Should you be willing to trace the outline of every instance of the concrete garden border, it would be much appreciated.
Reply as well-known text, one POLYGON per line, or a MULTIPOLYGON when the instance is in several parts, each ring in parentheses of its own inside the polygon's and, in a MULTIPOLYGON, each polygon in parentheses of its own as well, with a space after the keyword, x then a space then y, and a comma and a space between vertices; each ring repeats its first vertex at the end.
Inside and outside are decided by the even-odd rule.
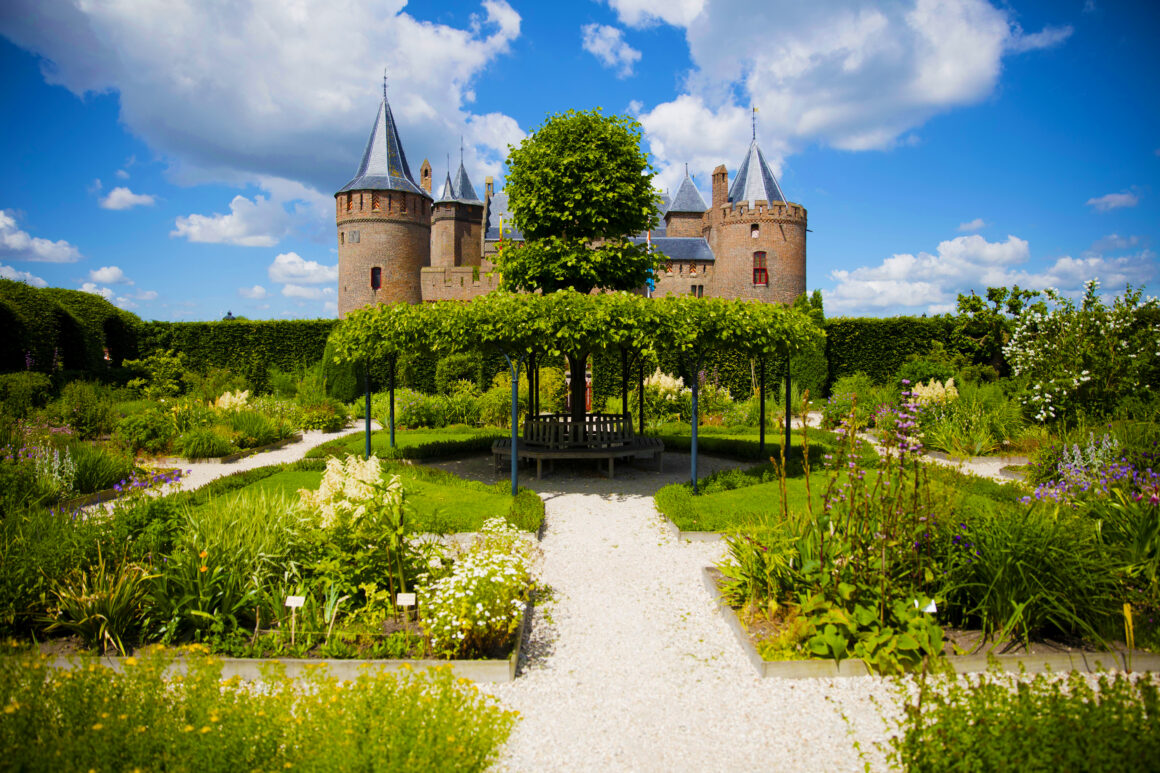
MULTIPOLYGON (((1136 653, 1131 656, 1129 670, 1122 652, 1076 652, 1033 655, 980 655, 952 656, 943 658, 957 674, 985 672, 995 663, 1004 671, 1017 673, 1023 671, 1028 673, 1077 671, 1085 673, 1096 673, 1102 671, 1122 671, 1145 672, 1160 671, 1160 654, 1136 653)), ((713 567, 703 567, 702 579, 723 618, 734 634, 743 651, 760 677, 791 679, 856 677, 874 675, 862 660, 850 659, 839 662, 828 660, 765 661, 758 653, 736 613, 722 598, 713 575, 713 567)))
POLYGON ((721 541, 725 538, 726 534, 721 532, 709 531, 683 531, 672 521, 661 513, 660 515, 662 526, 674 539, 683 540, 687 540, 693 542, 716 542, 721 541))
MULTIPOLYGON (((237 677, 246 681, 261 681, 263 668, 272 663, 282 663, 288 677, 301 677, 310 669, 325 665, 329 675, 345 680, 354 680, 363 668, 382 671, 397 671, 407 668, 418 670, 433 667, 450 667, 455 676, 477 682, 505 683, 514 681, 524 636, 532 615, 532 603, 525 608, 511 654, 506 659, 472 660, 401 659, 322 659, 300 658, 235 658, 212 656, 222 663, 222 679, 237 677)), ((61 656, 48 659, 47 664, 57 668, 70 668, 78 664, 82 656, 61 656)), ((96 658, 98 662, 119 672, 124 668, 124 657, 107 655, 96 658)), ((182 658, 178 657, 169 670, 183 670, 182 658)))

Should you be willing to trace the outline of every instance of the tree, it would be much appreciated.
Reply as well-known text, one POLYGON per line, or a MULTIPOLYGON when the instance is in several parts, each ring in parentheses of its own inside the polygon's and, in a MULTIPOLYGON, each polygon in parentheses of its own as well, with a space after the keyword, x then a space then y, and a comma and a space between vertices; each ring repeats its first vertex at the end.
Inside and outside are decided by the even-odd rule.
MULTIPOLYGON (((549 293, 568 288, 585 294, 597 289, 634 290, 642 286, 662 258, 629 241, 631 235, 657 227, 658 196, 651 183, 653 170, 640 146, 641 126, 625 116, 604 116, 599 109, 591 111, 571 111, 551 116, 543 126, 510 150, 506 188, 514 224, 522 233, 526 242, 505 248, 496 259, 504 290, 549 293)), ((568 352, 572 384, 572 415, 581 420, 584 412, 584 370, 589 350, 579 349, 568 352)))
POLYGON ((1040 293, 1036 291, 1023 290, 1017 285, 1010 289, 1003 287, 988 287, 985 300, 972 292, 968 295, 959 294, 957 300, 958 317, 954 333, 959 347, 972 357, 974 362, 992 366, 999 375, 1008 376, 1007 364, 1003 351, 1004 347, 1010 340, 1016 320, 1040 293))

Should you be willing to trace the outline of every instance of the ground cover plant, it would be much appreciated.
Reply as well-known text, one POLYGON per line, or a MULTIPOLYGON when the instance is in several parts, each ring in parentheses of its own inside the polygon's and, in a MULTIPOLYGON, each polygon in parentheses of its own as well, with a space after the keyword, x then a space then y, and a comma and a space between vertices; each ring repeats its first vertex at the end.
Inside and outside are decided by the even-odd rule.
POLYGON ((267 669, 260 691, 236 679, 221 680, 221 662, 194 649, 175 661, 173 652, 160 651, 124 661, 120 672, 94 660, 81 659, 69 668, 53 668, 36 654, 11 648, 0 660, 0 742, 5 750, 5 764, 16 769, 50 769, 66 771, 157 769, 188 771, 242 768, 255 770, 296 769, 412 771, 447 769, 482 771, 492 764, 515 723, 517 715, 444 669, 389 673, 368 670, 349 682, 330 677, 324 667, 309 670, 303 678, 288 678, 276 668, 267 669), (166 670, 180 662, 180 671, 166 670))
POLYGON ((889 742, 880 746, 892 768, 917 772, 954 770, 977 771, 1047 771, 1066 770, 1113 771, 1152 769, 1160 751, 1160 689, 1150 674, 1138 677, 1121 673, 1092 678, 1073 671, 1070 675, 1037 674, 1033 677, 995 671, 959 677, 922 675, 916 685, 900 681, 894 697, 903 709, 894 724, 889 742))

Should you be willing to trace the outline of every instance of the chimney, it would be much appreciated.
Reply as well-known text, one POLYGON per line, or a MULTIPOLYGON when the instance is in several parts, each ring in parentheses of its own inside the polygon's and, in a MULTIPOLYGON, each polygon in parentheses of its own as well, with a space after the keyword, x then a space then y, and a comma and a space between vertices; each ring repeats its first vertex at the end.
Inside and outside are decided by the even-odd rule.
POLYGON ((726 205, 728 202, 728 175, 726 167, 722 164, 713 170, 712 175, 712 207, 716 209, 726 205))
POLYGON ((492 176, 487 176, 485 179, 485 201, 491 199, 494 193, 494 181, 492 176))

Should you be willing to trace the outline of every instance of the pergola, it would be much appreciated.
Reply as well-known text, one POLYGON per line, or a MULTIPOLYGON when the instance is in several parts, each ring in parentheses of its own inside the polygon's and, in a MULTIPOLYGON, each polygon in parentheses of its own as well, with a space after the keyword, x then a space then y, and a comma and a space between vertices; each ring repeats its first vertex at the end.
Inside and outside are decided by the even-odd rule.
MULTIPOLYGON (((530 391, 535 395, 536 361, 544 356, 584 357, 601 350, 620 351, 622 367, 622 408, 627 417, 629 363, 638 363, 641 382, 644 362, 665 354, 676 356, 686 371, 696 374, 711 352, 724 349, 743 352, 756 359, 779 354, 788 359, 825 336, 805 312, 789 307, 758 302, 679 296, 651 299, 625 292, 586 294, 565 290, 546 294, 492 293, 469 302, 447 301, 415 306, 404 304, 370 306, 350 313, 333 334, 337 359, 358 363, 386 361, 390 371, 390 433, 394 447, 394 367, 399 354, 410 351, 432 352, 432 356, 476 350, 500 353, 509 366, 512 386, 512 494, 516 494, 518 482, 518 395, 520 367, 528 367, 530 391)), ((698 383, 695 376, 692 381, 691 478, 696 492, 697 472, 698 383)), ((761 387, 761 442, 764 447, 765 397, 763 372, 761 387)), ((785 443, 789 442, 789 387, 787 366, 785 443)), ((370 449, 368 388, 367 453, 370 449)), ((583 404, 572 410, 583 413, 583 404)), ((528 406, 535 413, 538 405, 528 406)))

